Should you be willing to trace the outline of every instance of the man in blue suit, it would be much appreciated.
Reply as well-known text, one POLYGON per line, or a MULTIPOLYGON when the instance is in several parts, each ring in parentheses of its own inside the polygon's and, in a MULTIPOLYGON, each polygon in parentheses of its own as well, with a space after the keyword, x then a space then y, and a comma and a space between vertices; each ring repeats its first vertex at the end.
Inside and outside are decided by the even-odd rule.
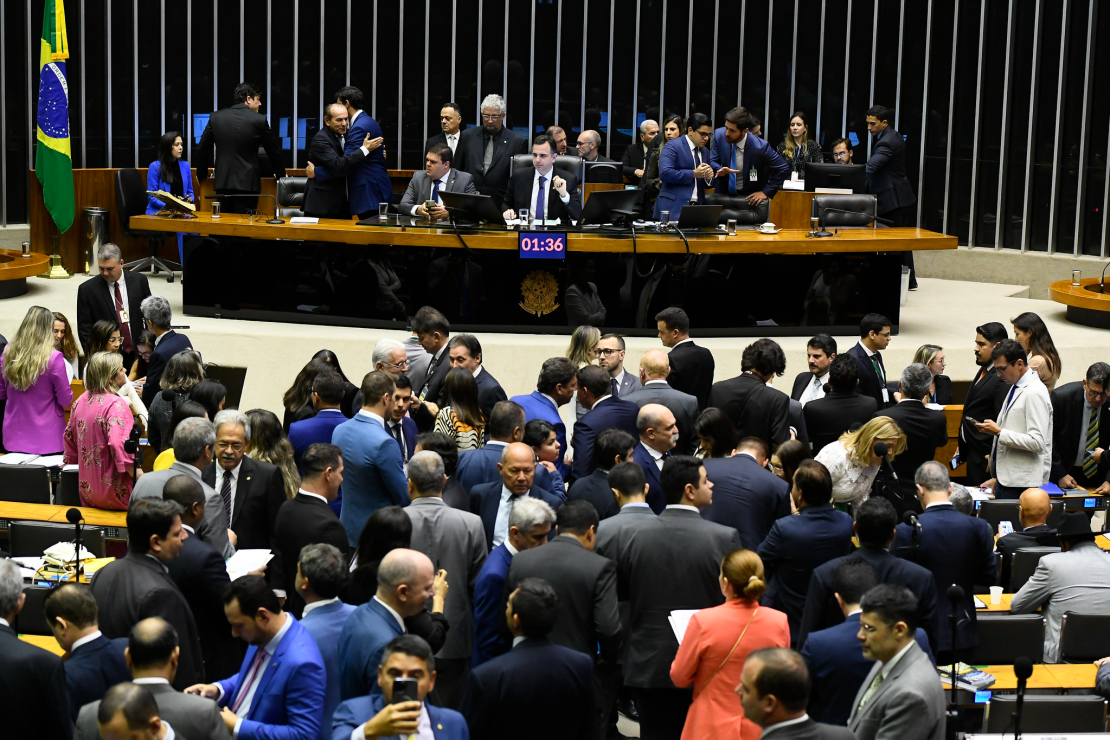
POLYGON ((305 602, 301 623, 315 641, 322 657, 326 673, 326 687, 319 739, 326 740, 331 736, 332 716, 340 700, 340 678, 338 648, 339 637, 347 619, 357 608, 339 600, 338 595, 348 581, 347 560, 335 546, 327 544, 313 544, 303 547, 297 567, 296 589, 305 602))
POLYGON ((238 674, 213 684, 197 684, 187 688, 185 692, 215 699, 222 708, 222 716, 233 737, 243 740, 315 740, 320 734, 326 683, 326 671, 321 654, 309 632, 290 614, 283 612, 277 597, 261 576, 247 575, 231 582, 224 594, 225 611, 233 633, 250 645, 238 674))
POLYGON ((637 426, 639 433, 639 443, 634 447, 633 459, 643 470, 648 487, 646 501, 656 515, 666 509, 666 501, 662 491, 660 475, 664 463, 671 455, 671 451, 676 445, 677 429, 675 417, 667 407, 660 404, 647 404, 640 409, 637 419, 637 426))
POLYGON ((662 211, 670 211, 670 220, 677 221, 684 205, 693 203, 704 204, 705 188, 713 186, 714 170, 710 162, 710 153, 707 147, 713 132, 709 118, 704 113, 693 113, 687 121, 687 134, 665 143, 659 155, 659 172, 662 183, 656 202, 653 219, 658 220, 662 211))
POLYGON ((357 87, 347 86, 336 92, 336 101, 347 108, 349 123, 344 150, 344 157, 362 147, 367 135, 371 140, 371 144, 379 144, 367 153, 361 165, 347 176, 347 187, 350 212, 362 219, 378 213, 379 203, 391 203, 392 188, 385 162, 382 131, 378 123, 365 112, 365 97, 357 87))
POLYGON ((378 588, 374 597, 351 614, 341 632, 338 645, 340 668, 340 695, 343 700, 380 691, 375 678, 385 645, 394 638, 405 633, 404 619, 417 615, 424 610, 426 602, 434 596, 434 572, 431 560, 420 552, 403 548, 397 548, 389 552, 381 561, 378 568, 378 588))
POLYGON ((541 500, 556 510, 563 502, 559 497, 534 485, 536 464, 533 449, 522 443, 512 443, 505 447, 498 465, 499 479, 493 482, 476 486, 470 493, 471 511, 481 517, 487 541, 487 547, 491 550, 501 544, 508 537, 511 512, 519 500, 530 497, 541 500))
POLYGON ((956 661, 970 661, 974 648, 978 643, 974 597, 975 586, 993 586, 998 576, 994 537, 990 526, 986 521, 957 512, 948 499, 952 489, 945 465, 929 460, 919 467, 914 477, 919 501, 923 507, 916 533, 909 524, 899 524, 891 552, 925 567, 932 573, 938 593, 945 594, 952 584, 962 587, 964 596, 958 608, 956 636, 951 635, 949 620, 953 603, 944 597, 937 599, 938 640, 935 644, 938 662, 942 665, 956 661))
POLYGON ((170 358, 182 351, 193 349, 190 341, 185 335, 177 334, 172 328, 172 310, 167 299, 162 296, 151 295, 142 300, 141 309, 146 328, 156 335, 156 345, 149 358, 146 381, 143 387, 142 402, 149 408, 155 398, 161 390, 159 382, 170 358))
POLYGON ((584 478, 592 472, 594 466, 593 446, 598 434, 606 429, 619 428, 638 438, 637 419, 640 409, 635 403, 619 399, 611 394, 612 380, 608 372, 601 367, 589 365, 577 370, 578 400, 589 411, 574 424, 573 435, 574 461, 572 475, 574 479, 584 478))
POLYGON ((336 372, 322 372, 314 379, 312 387, 312 404, 317 413, 313 417, 292 423, 289 428, 288 439, 294 450, 295 460, 299 470, 302 456, 310 445, 316 443, 331 443, 333 432, 336 427, 347 421, 341 410, 345 387, 342 377, 336 372))
POLYGON ((340 518, 347 532, 350 545, 355 546, 362 529, 369 517, 378 509, 393 505, 408 506, 409 500, 401 453, 395 439, 385 430, 386 419, 390 419, 394 405, 395 382, 391 374, 375 370, 364 377, 361 388, 363 408, 352 418, 335 428, 331 442, 341 448, 344 465, 344 491, 340 518))
MULTIPOLYGON (((858 558, 849 558, 841 562, 834 571, 833 580, 834 595, 846 620, 841 624, 810 634, 800 652, 810 671, 811 685, 808 713, 813 720, 829 724, 846 726, 852 709, 852 703, 861 685, 874 665, 874 661, 866 659, 863 655, 857 635, 860 629, 860 602, 865 593, 878 585, 875 569, 865 560, 858 558)), ((916 631, 916 642, 935 664, 925 632, 919 627, 916 631)))
POLYGON ((755 125, 755 119, 742 107, 735 107, 725 114, 725 126, 714 131, 711 158, 711 165, 718 180, 717 192, 735 196, 747 196, 747 202, 754 206, 776 195, 789 172, 789 165, 764 139, 749 133, 755 125))
POLYGON ((380 693, 350 699, 342 703, 336 711, 331 736, 336 740, 348 740, 353 737, 373 737, 382 740, 398 740, 416 737, 438 740, 469 740, 469 731, 464 718, 459 712, 425 703, 425 699, 435 686, 436 678, 435 660, 428 642, 417 636, 404 635, 393 639, 385 646, 377 672, 377 687, 380 693), (400 678, 416 681, 417 700, 393 703, 394 682, 400 678))
MULTIPOLYGON (((514 396, 510 400, 520 405, 525 410, 525 422, 540 419, 547 421, 554 426, 561 451, 567 451, 566 427, 559 414, 559 408, 572 400, 578 387, 575 363, 565 357, 554 357, 545 361, 541 367, 535 391, 527 395, 514 396)), ((556 465, 561 477, 566 481, 569 477, 570 469, 565 463, 565 456, 561 456, 556 465)))
POLYGON ((733 457, 708 459, 704 461, 708 480, 714 484, 713 503, 701 512, 704 518, 736 529, 745 548, 755 551, 766 537, 777 520, 791 514, 790 497, 790 486, 764 467, 769 459, 768 448, 763 439, 747 437, 741 440, 733 457))
MULTIPOLYGON (((459 455, 455 478, 468 494, 480 485, 501 481, 501 473, 498 468, 504 451, 509 444, 521 442, 526 421, 524 409, 513 401, 499 401, 492 409, 488 417, 487 428, 490 438, 483 447, 473 450, 462 451, 459 455)), ((534 485, 554 495, 560 496, 551 474, 545 467, 537 465, 535 469, 534 485)))

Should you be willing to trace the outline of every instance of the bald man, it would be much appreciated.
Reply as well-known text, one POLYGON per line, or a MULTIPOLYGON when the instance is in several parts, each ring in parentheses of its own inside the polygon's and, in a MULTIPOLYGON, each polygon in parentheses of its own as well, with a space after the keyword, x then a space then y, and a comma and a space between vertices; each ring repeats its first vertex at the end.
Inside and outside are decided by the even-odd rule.
POLYGON ((672 455, 679 438, 679 434, 674 414, 666 406, 655 403, 648 403, 641 408, 637 417, 637 429, 639 433, 639 441, 633 452, 633 461, 640 465, 643 470, 648 487, 646 501, 656 514, 660 514, 667 507, 661 484, 661 472, 666 461, 672 455))
POLYGON ((1058 546, 1055 529, 1048 527, 1047 520, 1051 512, 1051 501, 1047 493, 1039 488, 1028 488, 1018 498, 1019 522, 1015 522, 1013 533, 1003 536, 1000 524, 996 545, 1001 561, 1001 578, 1000 583, 1004 589, 1008 589, 1014 552, 1019 548, 1041 546, 1058 546))
POLYGON ((674 415, 678 429, 679 437, 673 454, 692 455, 697 447, 697 439, 693 432, 693 425, 698 415, 698 406, 696 397, 672 387, 667 383, 670 370, 668 354, 659 348, 645 352, 641 357, 639 367, 639 376, 643 387, 625 397, 627 401, 635 403, 641 408, 649 404, 660 404, 666 406, 674 415))
POLYGON ((497 467, 501 480, 476 485, 470 492, 470 508, 481 517, 487 541, 487 547, 491 550, 505 541, 509 533, 509 519, 514 501, 524 497, 530 497, 542 500, 554 509, 558 508, 563 502, 552 493, 534 485, 536 464, 535 455, 531 447, 519 442, 514 442, 505 446, 497 467))
POLYGON ((577 143, 577 150, 580 157, 586 162, 614 162, 616 161, 600 155, 601 139, 600 135, 595 130, 585 130, 578 136, 577 143))

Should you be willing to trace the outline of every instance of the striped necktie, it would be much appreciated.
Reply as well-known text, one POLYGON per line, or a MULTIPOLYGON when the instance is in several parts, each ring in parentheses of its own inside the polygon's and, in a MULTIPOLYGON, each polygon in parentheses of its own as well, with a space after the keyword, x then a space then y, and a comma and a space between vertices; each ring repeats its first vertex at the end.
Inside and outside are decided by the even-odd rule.
POLYGON ((881 685, 883 681, 882 669, 880 669, 871 683, 869 687, 861 699, 859 706, 860 710, 864 707, 881 685))
POLYGON ((1086 457, 1082 466, 1083 474, 1089 479, 1094 477, 1098 468, 1098 462, 1094 457, 1090 455, 1098 446, 1099 436, 1099 427, 1098 410, 1092 407, 1087 428, 1087 432, 1085 448, 1088 454, 1086 457))

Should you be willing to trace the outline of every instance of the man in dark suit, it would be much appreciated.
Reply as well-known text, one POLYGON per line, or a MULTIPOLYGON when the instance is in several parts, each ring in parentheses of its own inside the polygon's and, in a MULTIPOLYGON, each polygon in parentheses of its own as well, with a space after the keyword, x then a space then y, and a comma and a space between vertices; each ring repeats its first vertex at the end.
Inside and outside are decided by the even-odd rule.
POLYGON ((143 403, 149 408, 160 391, 160 379, 170 358, 182 351, 193 349, 190 340, 184 335, 177 334, 171 327, 172 321, 172 310, 167 299, 161 296, 148 294, 142 301, 140 308, 145 324, 156 336, 155 346, 148 361, 148 367, 146 379, 142 392, 143 403))
POLYGON ((733 457, 706 459, 704 463, 708 478, 713 485, 714 493, 712 505, 703 510, 702 515, 708 520, 736 529, 743 547, 755 551, 764 540, 776 520, 791 514, 790 485, 766 469, 769 453, 765 443, 758 438, 748 437, 741 440, 733 457))
POLYGON ((697 446, 697 437, 693 432, 693 425, 698 415, 698 402, 694 396, 671 387, 666 380, 670 370, 667 353, 660 350, 650 350, 642 354, 639 365, 639 374, 642 388, 630 394, 624 398, 642 408, 649 404, 663 404, 673 413, 679 436, 674 450, 675 454, 693 454, 697 446))
POLYGON ((432 146, 425 154, 425 169, 415 172, 409 183, 398 207, 404 213, 426 219, 446 219, 449 215, 440 196, 441 192, 455 192, 478 195, 471 174, 452 168, 453 154, 451 148, 444 143, 439 143, 432 146), (426 206, 427 201, 434 201, 435 205, 430 211, 426 206))
POLYGON ((316 413, 310 418, 294 422, 289 426, 288 439, 294 450, 294 458, 299 468, 302 464, 304 454, 311 445, 319 443, 330 444, 334 429, 347 420, 341 409, 346 383, 337 372, 320 372, 314 380, 312 387, 312 403, 316 413))
POLYGON ((789 166, 770 144, 752 131, 760 125, 753 116, 742 107, 735 107, 725 114, 725 126, 713 132, 713 144, 710 162, 715 177, 721 178, 716 192, 745 197, 749 204, 755 206, 775 196, 789 172, 789 166))
POLYGON ((1018 499, 1019 520, 1010 534, 1002 535, 1000 530, 996 545, 1000 562, 1000 585, 1005 589, 1009 589, 1014 552, 1021 548, 1041 546, 1058 546, 1055 528, 1048 527, 1047 520, 1052 510, 1050 497, 1043 489, 1033 488, 1023 492, 1018 499))
POLYGON ((343 480, 343 462, 339 447, 331 444, 317 443, 310 446, 302 458, 300 489, 295 497, 281 504, 275 521, 273 539, 276 555, 270 569, 272 586, 283 590, 286 597, 284 609, 299 618, 303 610, 304 602, 296 588, 297 563, 302 549, 309 544, 331 544, 344 554, 348 552, 349 544, 344 527, 329 505, 336 497, 343 480))
MULTIPOLYGON (((595 552, 619 563, 622 544, 621 536, 625 528, 654 515, 646 501, 647 483, 641 467, 633 461, 624 461, 614 466, 607 477, 611 492, 619 507, 618 514, 599 523, 595 552)), ((622 612, 622 626, 627 631, 628 624, 627 615, 622 612)))
POLYGON ((895 508, 917 510, 917 495, 912 483, 915 473, 922 464, 934 459, 938 447, 942 447, 948 443, 947 421, 943 412, 927 407, 932 374, 926 365, 914 363, 903 370, 900 382, 902 400, 886 409, 876 412, 876 416, 890 417, 906 435, 906 449, 893 460, 892 467, 897 476, 897 480, 884 478, 883 482, 891 492, 898 494, 901 504, 895 508))
POLYGON ((972 421, 996 421, 1009 390, 1009 385, 1000 379, 991 359, 992 350, 1004 339, 1008 338, 1005 327, 999 322, 990 322, 976 328, 975 345, 976 364, 979 368, 967 392, 962 414, 959 437, 959 458, 967 465, 965 478, 969 485, 977 486, 991 477, 987 467, 994 440, 993 436, 979 431, 972 421))
POLYGON ((646 501, 656 514, 662 513, 667 504, 662 489, 660 476, 666 460, 672 456, 677 432, 675 417, 667 407, 659 404, 647 404, 640 409, 637 419, 637 426, 639 433, 639 443, 634 447, 632 459, 643 469, 648 486, 646 501))
POLYGON ((791 393, 791 398, 799 402, 803 408, 810 402, 822 398, 826 395, 825 384, 829 383, 831 365, 837 355, 837 346, 834 338, 827 334, 821 333, 811 338, 807 344, 807 355, 808 371, 800 373, 796 376, 791 393))
POLYGON ((567 493, 567 501, 584 500, 592 504, 603 522, 619 513, 620 509, 614 498, 613 490, 608 478, 612 469, 625 462, 631 461, 638 465, 633 459, 634 449, 637 445, 636 439, 623 430, 617 429, 606 429, 599 434, 594 446, 594 468, 590 475, 575 481, 570 487, 567 493))
POLYGON ((814 456, 826 445, 837 440, 842 434, 855 426, 864 424, 874 416, 880 405, 871 397, 858 392, 859 366, 852 356, 845 354, 838 356, 830 365, 828 376, 829 391, 821 398, 811 401, 804 406, 803 413, 814 456))
POLYGON ((834 596, 833 575, 839 563, 850 557, 861 558, 871 564, 875 569, 879 583, 891 583, 905 586, 915 593, 919 609, 919 623, 929 636, 930 645, 937 646, 937 590, 931 571, 887 551, 894 539, 897 521, 894 507, 884 499, 873 496, 856 507, 854 528, 860 544, 858 549, 850 555, 828 561, 813 571, 807 593, 797 644, 803 646, 809 633, 842 623, 844 617, 834 596))
POLYGON ((403 461, 406 465, 415 453, 416 439, 419 433, 415 423, 408 414, 412 404, 413 392, 410 381, 406 375, 397 374, 393 376, 395 381, 394 400, 394 406, 390 419, 386 420, 386 430, 397 442, 403 461))
POLYGON ((654 209, 653 219, 659 221, 662 211, 668 211, 670 220, 678 221, 684 204, 704 204, 705 189, 714 186, 714 170, 710 162, 710 153, 707 147, 713 132, 709 118, 704 113, 694 113, 687 120, 687 133, 664 144, 659 157, 659 170, 661 185, 654 209))
POLYGON ((742 547, 736 530, 703 519, 698 511, 712 504, 712 488, 701 460, 677 455, 666 462, 660 477, 668 508, 657 517, 646 518, 621 532, 622 549, 618 566, 619 590, 630 599, 630 644, 624 666, 625 684, 636 690, 643 738, 679 738, 692 697, 690 689, 677 689, 670 678, 670 668, 679 647, 666 616, 674 609, 709 608, 723 603, 719 582, 720 564, 725 554, 742 547), (682 568, 673 568, 676 562, 684 563, 682 568))
POLYGON ((536 498, 556 509, 563 503, 559 497, 534 485, 536 462, 532 448, 522 443, 511 443, 504 448, 498 468, 501 476, 500 480, 475 486, 470 492, 471 511, 481 517, 488 547, 491 550, 501 544, 508 537, 509 519, 514 503, 524 497, 536 498))
POLYGON ((472 737, 487 740, 507 740, 520 737, 521 727, 528 727, 528 736, 534 740, 591 740, 596 737, 597 724, 593 685, 593 662, 589 656, 555 643, 549 636, 558 620, 560 609, 569 608, 552 585, 540 579, 526 579, 508 597, 507 619, 515 641, 512 650, 471 671, 461 708, 472 737), (535 722, 534 709, 540 701, 559 710, 547 716, 543 722, 535 722))
POLYGON ((932 573, 938 593, 945 593, 953 583, 963 589, 964 597, 958 608, 956 635, 952 635, 949 620, 953 607, 947 598, 938 599, 936 657, 940 665, 958 661, 969 661, 978 642, 974 598, 975 586, 995 586, 998 570, 994 549, 994 537, 989 525, 983 520, 957 512, 947 499, 952 491, 948 472, 943 464, 930 460, 919 467, 914 479, 923 510, 915 533, 911 525, 903 523, 898 526, 892 552, 925 567, 932 573))
POLYGON ((593 448, 598 434, 605 429, 616 428, 626 431, 634 436, 638 436, 637 419, 639 408, 636 404, 614 397, 612 393, 612 379, 608 371, 598 366, 589 365, 577 370, 578 400, 589 411, 574 424, 572 443, 574 451, 574 461, 572 475, 574 479, 584 478, 592 472, 594 463, 593 448))
POLYGON ((1053 410, 1053 464, 1050 479, 1066 490, 1080 486, 1102 494, 1110 493, 1110 458, 1103 460, 1103 450, 1110 448, 1110 407, 1105 403, 1110 395, 1110 363, 1096 362, 1088 368, 1084 380, 1056 387, 1051 394, 1053 410))
POLYGON ((558 126, 551 126, 544 132, 555 142, 558 155, 578 156, 578 151, 576 147, 569 147, 567 136, 564 129, 558 126))
POLYGON ((869 313, 860 322, 860 341, 846 353, 855 359, 859 367, 859 392, 875 399, 880 410, 892 404, 887 385, 887 375, 880 351, 886 349, 891 339, 891 321, 881 314, 869 313))
POLYGON ((309 177, 302 208, 306 217, 348 219, 350 215, 347 198, 347 175, 362 164, 372 148, 376 148, 381 144, 373 145, 370 135, 366 134, 360 146, 344 154, 349 119, 346 107, 338 103, 330 103, 325 106, 324 127, 314 135, 307 153, 307 161, 316 171, 309 177))
POLYGON ((104 635, 111 639, 127 636, 133 626, 143 619, 154 616, 161 617, 176 629, 182 646, 177 677, 174 685, 179 691, 203 679, 204 673, 203 657, 196 625, 190 605, 170 576, 168 567, 178 556, 188 535, 181 523, 181 507, 174 502, 151 498, 143 498, 131 503, 127 515, 128 549, 127 556, 108 564, 96 573, 92 580, 91 590, 98 603, 99 625, 104 635))
POLYGON ((440 145, 447 145, 454 154, 460 141, 462 117, 461 110, 457 103, 449 102, 442 106, 439 117, 441 133, 432 136, 425 142, 424 153, 431 151, 433 147, 440 145))
POLYGON ((600 135, 597 131, 591 129, 587 129, 579 133, 576 142, 576 148, 578 156, 585 162, 616 162, 610 158, 600 155, 600 150, 602 143, 602 139, 600 135))
MULTIPOLYGON (((882 105, 874 105, 867 111, 866 120, 869 133, 874 137, 871 154, 865 166, 868 191, 876 196, 878 215, 893 221, 895 226, 901 227, 914 225, 915 219, 913 207, 917 200, 906 174, 904 137, 889 124, 890 111, 882 105)), ((903 263, 911 268, 910 289, 915 291, 917 283, 914 271, 912 250, 904 253, 903 263)))
POLYGON ((410 416, 416 421, 419 432, 432 431, 439 409, 438 404, 443 383, 450 368, 450 359, 448 353, 448 344, 450 337, 450 324, 445 316, 438 310, 430 306, 424 306, 418 310, 411 320, 411 327, 421 346, 431 356, 426 373, 421 379, 413 379, 413 399, 410 416))
POLYGON ((519 210, 528 209, 530 219, 538 221, 560 219, 566 224, 571 220, 576 220, 581 216, 582 203, 577 191, 577 179, 572 175, 552 172, 557 155, 554 142, 545 134, 540 134, 534 140, 532 146, 533 167, 516 169, 508 181, 503 205, 504 215, 507 221, 517 218, 519 210))
POLYGON ((626 148, 621 162, 624 176, 634 184, 639 185, 644 172, 648 152, 652 141, 659 133, 659 125, 655 120, 647 119, 640 124, 638 131, 638 140, 634 141, 626 148))
MULTIPOLYGON (((265 116, 259 112, 261 105, 261 91, 251 83, 242 83, 235 87, 233 105, 229 108, 213 112, 197 146, 194 161, 197 179, 202 182, 208 177, 208 170, 215 162, 215 193, 221 196, 235 196, 261 193, 261 176, 281 177, 284 173, 283 154, 276 136, 270 128, 265 116), (258 152, 260 146, 265 150, 272 170, 260 171, 258 152), (219 152, 214 159, 213 146, 219 152)), ((246 213, 257 208, 257 197, 233 197, 222 206, 227 213, 246 213)))
POLYGON ((694 396, 698 402, 699 411, 705 409, 713 382, 715 366, 713 355, 710 350, 696 345, 690 337, 690 322, 686 313, 681 308, 671 307, 658 313, 655 317, 658 335, 663 345, 671 350, 668 356, 670 372, 666 380, 671 387, 694 396))
POLYGON ((450 367, 462 367, 470 371, 474 377, 478 390, 478 403, 484 417, 489 421, 495 404, 508 398, 501 385, 482 364, 482 347, 477 337, 471 334, 458 334, 451 338, 448 345, 450 367))
POLYGON ((761 737, 772 737, 776 740, 854 740, 854 735, 846 729, 816 721, 807 714, 807 705, 811 700, 811 677, 804 660, 798 653, 787 648, 765 648, 751 652, 745 661, 739 685, 736 689, 746 718, 763 728, 761 737))
POLYGON ((120 326, 122 343, 119 350, 123 356, 125 367, 130 367, 138 356, 135 347, 145 326, 140 303, 151 294, 147 278, 143 273, 124 270, 122 256, 118 245, 107 243, 101 247, 97 256, 99 273, 85 281, 78 287, 77 306, 77 332, 80 343, 87 351, 92 327, 98 321, 107 320, 120 326), (121 319, 125 314, 128 320, 121 319))
MULTIPOLYGON (((577 369, 574 363, 566 357, 553 357, 544 361, 537 379, 536 390, 529 394, 515 396, 509 399, 524 409, 526 422, 536 419, 546 420, 555 428, 557 440, 562 451, 568 450, 566 427, 559 413, 559 408, 573 400, 577 390, 577 369)), ((565 456, 561 456, 555 467, 565 480, 570 480, 570 467, 565 464, 565 456)))
POLYGON ((506 112, 505 100, 497 94, 489 94, 481 101, 481 126, 465 129, 460 136, 458 147, 455 152, 457 168, 471 175, 480 194, 490 196, 495 204, 504 203, 515 154, 527 154, 527 143, 525 139, 504 125, 506 112))
MULTIPOLYGON (((522 441, 525 427, 525 412, 518 404, 511 401, 501 401, 494 404, 487 417, 486 429, 490 438, 483 447, 460 452, 454 478, 468 494, 479 485, 501 481, 499 466, 503 452, 508 445, 522 441)), ((537 465, 535 470, 534 485, 560 498, 565 497, 565 492, 557 492, 553 476, 541 465, 537 465)))
POLYGON ((344 151, 345 156, 362 147, 366 137, 370 138, 369 146, 370 150, 363 158, 362 163, 347 175, 347 186, 350 214, 363 219, 378 213, 379 204, 391 202, 392 188, 385 162, 382 131, 379 125, 365 110, 365 97, 357 87, 347 86, 336 92, 336 101, 345 107, 349 118, 348 131, 344 151))
POLYGON ((47 597, 43 605, 47 622, 66 658, 65 678, 71 720, 76 720, 80 708, 90 702, 100 700, 110 687, 118 683, 130 680, 131 674, 124 656, 128 640, 121 638, 110 640, 98 629, 96 600, 86 587, 69 584, 54 589, 47 597))
POLYGON ((744 348, 741 365, 742 375, 715 383, 711 389, 708 405, 721 409, 732 421, 740 438, 752 436, 760 438, 773 449, 790 438, 789 423, 789 396, 766 385, 774 377, 784 375, 786 363, 785 355, 779 345, 771 339, 762 338, 744 348))

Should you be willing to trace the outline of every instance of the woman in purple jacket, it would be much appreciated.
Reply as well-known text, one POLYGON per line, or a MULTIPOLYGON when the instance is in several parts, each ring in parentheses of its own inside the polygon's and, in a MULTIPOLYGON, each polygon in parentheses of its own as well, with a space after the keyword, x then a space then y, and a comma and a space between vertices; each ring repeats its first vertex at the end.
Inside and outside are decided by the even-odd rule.
POLYGON ((6 400, 3 422, 3 438, 6 451, 33 454, 57 454, 64 450, 65 410, 74 400, 66 370, 65 357, 53 347, 53 313, 45 308, 33 305, 29 310, 16 334, 0 358, 0 400, 6 400))

